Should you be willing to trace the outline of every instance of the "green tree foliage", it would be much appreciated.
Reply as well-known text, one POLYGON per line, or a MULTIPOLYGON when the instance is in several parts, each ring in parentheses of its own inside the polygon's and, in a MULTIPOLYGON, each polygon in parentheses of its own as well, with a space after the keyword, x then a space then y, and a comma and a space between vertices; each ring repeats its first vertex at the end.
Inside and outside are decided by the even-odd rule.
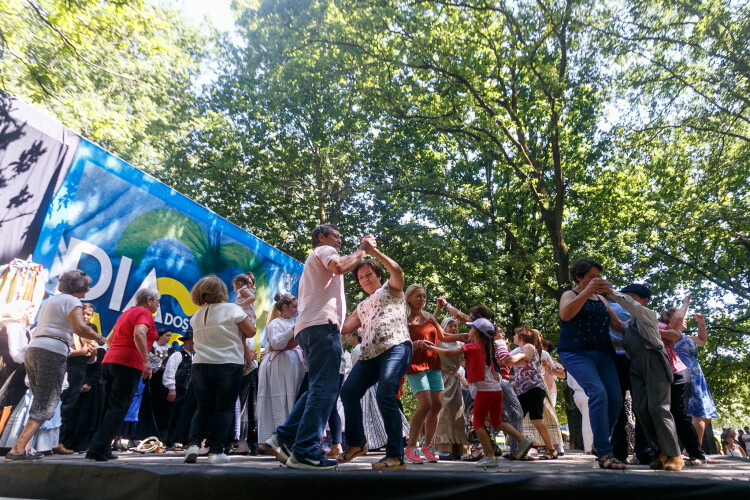
POLYGON ((0 88, 48 112, 88 139, 105 147, 138 166, 152 172, 160 170, 169 142, 179 142, 180 131, 179 124, 190 111, 196 100, 190 88, 198 73, 206 48, 206 37, 195 27, 185 22, 173 8, 141 0, 122 1, 66 0, 5 0, 0 11, 0 88))
MULTIPOLYGON (((512 263, 503 272, 515 285, 532 284, 556 300, 568 286, 569 247, 564 234, 567 192, 572 183, 586 181, 587 171, 599 153, 594 133, 601 100, 601 81, 597 64, 597 46, 581 32, 575 19, 592 16, 593 5, 578 1, 561 4, 538 2, 480 2, 458 3, 437 0, 406 4, 395 2, 345 2, 345 24, 339 31, 332 29, 321 43, 350 49, 370 70, 367 79, 360 81, 361 90, 403 123, 417 123, 432 134, 441 134, 426 151, 428 157, 415 158, 411 151, 391 161, 393 184, 387 192, 407 192, 425 206, 427 198, 438 198, 433 204, 461 207, 465 212, 463 224, 477 228, 488 238, 484 246, 491 260, 500 254, 510 256, 512 263)), ((523 319, 526 311, 518 311, 517 322, 523 319)))
POLYGON ((204 119, 195 130, 188 144, 173 163, 174 169, 168 177, 172 184, 272 244, 303 260, 310 247, 307 235, 315 225, 325 222, 340 224, 344 235, 352 238, 360 235, 372 217, 368 200, 361 196, 363 157, 359 148, 374 141, 367 116, 349 87, 345 58, 337 51, 313 45, 301 34, 326 16, 325 7, 315 3, 263 2, 254 9, 239 1, 237 8, 237 32, 243 42, 237 45, 230 39, 224 40, 217 82, 209 88, 209 98, 204 105, 204 119))

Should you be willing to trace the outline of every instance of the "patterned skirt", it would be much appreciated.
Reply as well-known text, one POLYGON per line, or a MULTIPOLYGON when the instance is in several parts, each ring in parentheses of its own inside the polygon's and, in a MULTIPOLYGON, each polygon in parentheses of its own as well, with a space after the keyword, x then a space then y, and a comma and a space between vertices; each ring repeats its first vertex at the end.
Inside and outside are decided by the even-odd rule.
MULTIPOLYGON (((563 442, 559 424, 555 410, 552 405, 549 397, 545 397, 544 402, 543 422, 548 428, 553 446, 563 442)), ((544 441, 530 420, 528 414, 523 418, 523 434, 533 440, 533 447, 545 446, 544 441)))

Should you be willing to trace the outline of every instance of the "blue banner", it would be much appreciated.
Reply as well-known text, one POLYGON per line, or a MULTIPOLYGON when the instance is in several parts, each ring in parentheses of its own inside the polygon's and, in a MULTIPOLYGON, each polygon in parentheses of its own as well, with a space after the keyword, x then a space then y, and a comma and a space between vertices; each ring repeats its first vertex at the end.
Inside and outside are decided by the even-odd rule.
POLYGON ((250 271, 255 275, 257 286, 255 307, 260 331, 276 292, 296 293, 303 268, 302 264, 88 141, 83 139, 63 184, 49 206, 33 256, 34 261, 48 267, 52 278, 47 289, 49 293, 54 293, 59 275, 68 270, 79 268, 94 278, 85 300, 93 303, 101 331, 106 334, 112 329, 120 313, 134 304, 133 297, 138 289, 144 287, 158 288, 163 297, 155 318, 158 327, 166 327, 177 332, 189 327, 188 318, 198 309, 189 299, 189 290, 203 276, 215 274, 227 283, 231 302, 235 297, 230 281, 239 273, 250 271))

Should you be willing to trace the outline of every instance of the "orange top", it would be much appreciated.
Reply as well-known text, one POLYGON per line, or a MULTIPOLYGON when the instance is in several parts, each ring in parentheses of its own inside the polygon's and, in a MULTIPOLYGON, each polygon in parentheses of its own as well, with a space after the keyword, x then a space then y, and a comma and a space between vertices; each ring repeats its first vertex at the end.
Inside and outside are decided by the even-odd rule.
MULTIPOLYGON (((442 366, 440 360, 439 355, 434 351, 427 349, 421 350, 414 350, 412 356, 411 364, 406 373, 407 375, 416 374, 428 370, 440 370, 442 366)), ((436 345, 438 344, 438 337, 436 328, 431 321, 427 320, 424 324, 418 325, 409 325, 409 331, 412 341, 423 340, 427 340, 436 345)))

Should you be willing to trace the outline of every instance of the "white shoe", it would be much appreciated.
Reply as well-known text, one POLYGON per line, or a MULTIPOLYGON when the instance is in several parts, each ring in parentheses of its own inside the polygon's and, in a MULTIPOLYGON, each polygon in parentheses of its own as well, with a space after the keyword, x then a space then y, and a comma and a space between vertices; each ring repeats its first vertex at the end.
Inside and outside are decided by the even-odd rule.
POLYGON ((523 460, 527 455, 533 444, 533 441, 528 438, 529 437, 524 437, 524 440, 519 444, 516 457, 516 460, 523 460))
POLYGON ((264 443, 268 448, 268 450, 277 460, 283 464, 286 464, 291 454, 287 447, 280 442, 275 433, 264 443))
POLYGON ((489 457, 485 456, 480 460, 476 463, 476 467, 485 468, 491 468, 498 467, 498 462, 496 457, 489 457))
POLYGON ((298 457, 295 453, 292 453, 286 464, 288 468, 298 469, 321 470, 330 470, 338 468, 338 462, 335 460, 328 460, 323 457, 319 460, 303 458, 298 457))
POLYGON ((200 449, 200 447, 196 445, 192 445, 187 448, 185 454, 184 463, 196 463, 197 459, 200 449))
POLYGON ((207 464, 225 464, 230 462, 230 457, 223 453, 217 454, 209 454, 207 458, 207 464))

